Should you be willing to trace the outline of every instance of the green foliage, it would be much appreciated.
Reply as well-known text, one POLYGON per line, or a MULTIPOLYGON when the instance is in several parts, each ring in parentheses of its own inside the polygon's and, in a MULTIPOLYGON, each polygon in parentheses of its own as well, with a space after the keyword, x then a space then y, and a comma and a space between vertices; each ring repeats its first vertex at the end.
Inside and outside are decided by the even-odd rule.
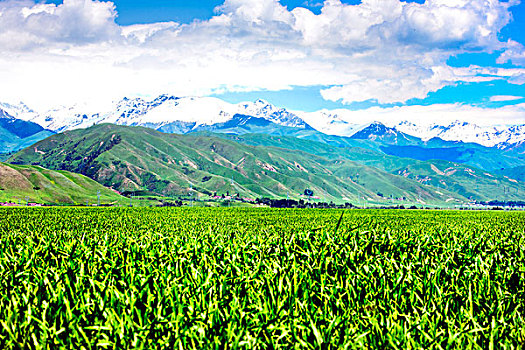
POLYGON ((57 209, 0 209, 0 349, 55 348, 117 349, 126 348, 206 349, 235 348, 245 349, 294 348, 420 348, 431 349, 464 348, 472 349, 519 348, 525 344, 525 216, 521 213, 497 212, 373 211, 309 210, 235 209, 220 208, 208 209, 57 209))

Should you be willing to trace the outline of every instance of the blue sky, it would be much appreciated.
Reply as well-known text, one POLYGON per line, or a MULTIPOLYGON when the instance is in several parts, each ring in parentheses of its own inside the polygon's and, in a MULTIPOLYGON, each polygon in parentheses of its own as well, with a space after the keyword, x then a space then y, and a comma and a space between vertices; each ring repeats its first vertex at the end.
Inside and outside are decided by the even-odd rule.
MULTIPOLYGON (((114 0, 113 3, 117 6, 118 15, 117 22, 122 25, 126 25, 142 23, 152 23, 164 21, 173 21, 187 23, 197 20, 207 20, 215 14, 214 9, 223 4, 224 0, 121 0, 114 0)), ((321 7, 320 5, 321 1, 288 0, 280 2, 291 10, 297 7, 306 7, 316 13, 320 12, 321 7), (314 4, 314 7, 308 4, 314 4)), ((63 0, 54 0, 45 2, 49 3, 58 4, 63 3, 63 0)), ((342 1, 347 4, 355 4, 361 1, 342 1)))
MULTIPOLYGON (((173 0, 114 0, 118 15, 116 22, 122 25, 127 25, 173 21, 183 23, 190 23, 195 20, 206 21, 216 14, 215 8, 222 4, 223 0, 205 0, 195 1, 173 0)), ((339 102, 325 100, 321 95, 320 91, 323 87, 315 85, 308 87, 292 87, 286 90, 278 91, 259 90, 244 92, 227 92, 213 95, 234 102, 263 98, 275 104, 290 108, 310 111, 323 108, 338 108, 361 109, 376 105, 383 106, 401 105, 400 103, 382 104, 372 100, 348 103, 344 105, 339 102)), ((430 92, 427 98, 415 98, 402 102, 409 105, 414 104, 448 103, 455 102, 486 106, 499 106, 505 104, 516 104, 524 101, 519 99, 503 102, 491 102, 490 97, 497 95, 504 95, 520 97, 525 96, 525 85, 508 84, 504 79, 493 83, 463 83, 453 84, 442 88, 435 92, 430 92)), ((478 65, 484 67, 501 67, 508 68, 520 66, 509 63, 499 64, 495 62, 502 52, 484 52, 480 53, 464 53, 451 56, 447 63, 454 67, 467 67, 471 65, 478 65)), ((497 34, 501 41, 514 40, 520 43, 525 43, 525 6, 521 4, 511 8, 513 20, 497 34)), ((291 10, 297 7, 306 7, 316 14, 320 14, 321 6, 319 1, 289 0, 282 0, 281 3, 291 10)), ((341 1, 347 4, 358 4, 360 1, 341 1)), ((63 1, 49 1, 57 5, 63 1)))
MULTIPOLYGON (((113 0, 118 13, 117 22, 122 25, 126 25, 142 23, 152 23, 166 21, 173 21, 185 23, 189 23, 195 20, 206 20, 213 16, 215 8, 223 4, 224 0, 113 0)), ((525 44, 525 4, 521 4, 511 7, 513 17, 513 21, 503 28, 499 34, 502 40, 512 39, 525 44)), ((321 11, 321 0, 281 0, 280 3, 284 5, 290 10, 299 7, 305 7, 317 14, 321 11)), ((341 2, 347 4, 358 4, 362 1, 356 0, 342 0, 341 2)), ((62 4, 64 0, 49 0, 45 3, 62 4)), ((424 0, 408 0, 404 2, 424 3, 424 0)))
POLYGON ((525 5, 516 0, 496 1, 429 0, 425 1, 371 0, 209 0, 193 1, 171 0, 116 0, 112 1, 74 0, 30 1, 0 0, 0 69, 5 65, 3 80, 11 84, 0 93, 39 105, 72 101, 82 96, 90 101, 127 96, 153 97, 160 93, 214 96, 230 102, 239 102, 261 98, 280 106, 303 111, 344 108, 352 110, 453 104, 493 110, 515 106, 519 111, 525 104, 525 5), (48 81, 56 81, 52 89, 45 88, 48 81))

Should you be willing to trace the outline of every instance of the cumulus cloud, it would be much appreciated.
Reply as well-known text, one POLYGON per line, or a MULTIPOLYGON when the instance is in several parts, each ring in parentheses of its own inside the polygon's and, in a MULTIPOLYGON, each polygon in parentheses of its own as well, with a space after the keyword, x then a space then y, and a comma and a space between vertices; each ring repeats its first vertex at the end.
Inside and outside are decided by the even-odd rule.
POLYGON ((80 45, 97 42, 103 42, 119 38, 121 29, 115 24, 116 12, 114 4, 110 2, 102 2, 87 0, 64 0, 63 5, 47 4, 35 4, 31 1, 8 0, 0 3, 0 44, 3 50, 25 50, 54 47, 58 44, 69 44, 80 45))
MULTIPOLYGON (((298 7, 290 11, 277 0, 227 0, 216 9, 216 15, 208 20, 183 24, 171 22, 119 27, 115 22, 117 14, 113 3, 106 1, 82 0, 66 0, 60 5, 36 3, 29 0, 8 0, 0 3, 0 97, 12 99, 20 99, 37 104, 68 103, 76 99, 120 98, 125 95, 154 95, 161 92, 180 94, 207 94, 219 91, 278 90, 298 86, 333 86, 321 92, 326 99, 348 103, 355 101, 403 102, 413 98, 424 98, 429 92, 459 81, 500 79, 497 71, 481 76, 479 67, 456 69, 447 66, 446 62, 450 55, 467 52, 506 50, 500 59, 516 57, 518 48, 514 42, 499 42, 497 34, 511 19, 509 7, 518 4, 517 0, 507 1, 427 0, 424 4, 408 3, 397 0, 364 0, 358 5, 347 5, 338 0, 325 0, 318 16, 306 8, 298 7)), ((515 72, 508 79, 522 84, 523 74, 515 72)))
POLYGON ((525 47, 521 44, 510 39, 507 44, 504 52, 498 58, 497 63, 504 63, 511 62, 517 65, 525 65, 525 47))

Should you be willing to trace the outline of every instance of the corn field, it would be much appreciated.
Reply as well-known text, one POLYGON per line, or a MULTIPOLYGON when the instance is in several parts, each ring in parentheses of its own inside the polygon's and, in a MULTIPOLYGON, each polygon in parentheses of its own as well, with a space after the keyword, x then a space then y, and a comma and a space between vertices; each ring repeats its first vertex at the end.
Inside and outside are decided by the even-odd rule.
POLYGON ((320 210, 197 208, 0 208, 0 349, 43 349, 72 348, 99 349, 341 349, 377 348, 408 349, 514 349, 525 347, 525 215, 521 213, 499 212, 339 210, 320 210))

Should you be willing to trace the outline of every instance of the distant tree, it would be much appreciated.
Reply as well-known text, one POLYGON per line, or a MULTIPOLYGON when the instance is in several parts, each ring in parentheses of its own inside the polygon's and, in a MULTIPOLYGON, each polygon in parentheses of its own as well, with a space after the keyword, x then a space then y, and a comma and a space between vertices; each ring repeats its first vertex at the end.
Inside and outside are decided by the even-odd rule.
POLYGON ((304 195, 310 197, 314 195, 314 192, 310 189, 305 189, 304 191, 304 195))

